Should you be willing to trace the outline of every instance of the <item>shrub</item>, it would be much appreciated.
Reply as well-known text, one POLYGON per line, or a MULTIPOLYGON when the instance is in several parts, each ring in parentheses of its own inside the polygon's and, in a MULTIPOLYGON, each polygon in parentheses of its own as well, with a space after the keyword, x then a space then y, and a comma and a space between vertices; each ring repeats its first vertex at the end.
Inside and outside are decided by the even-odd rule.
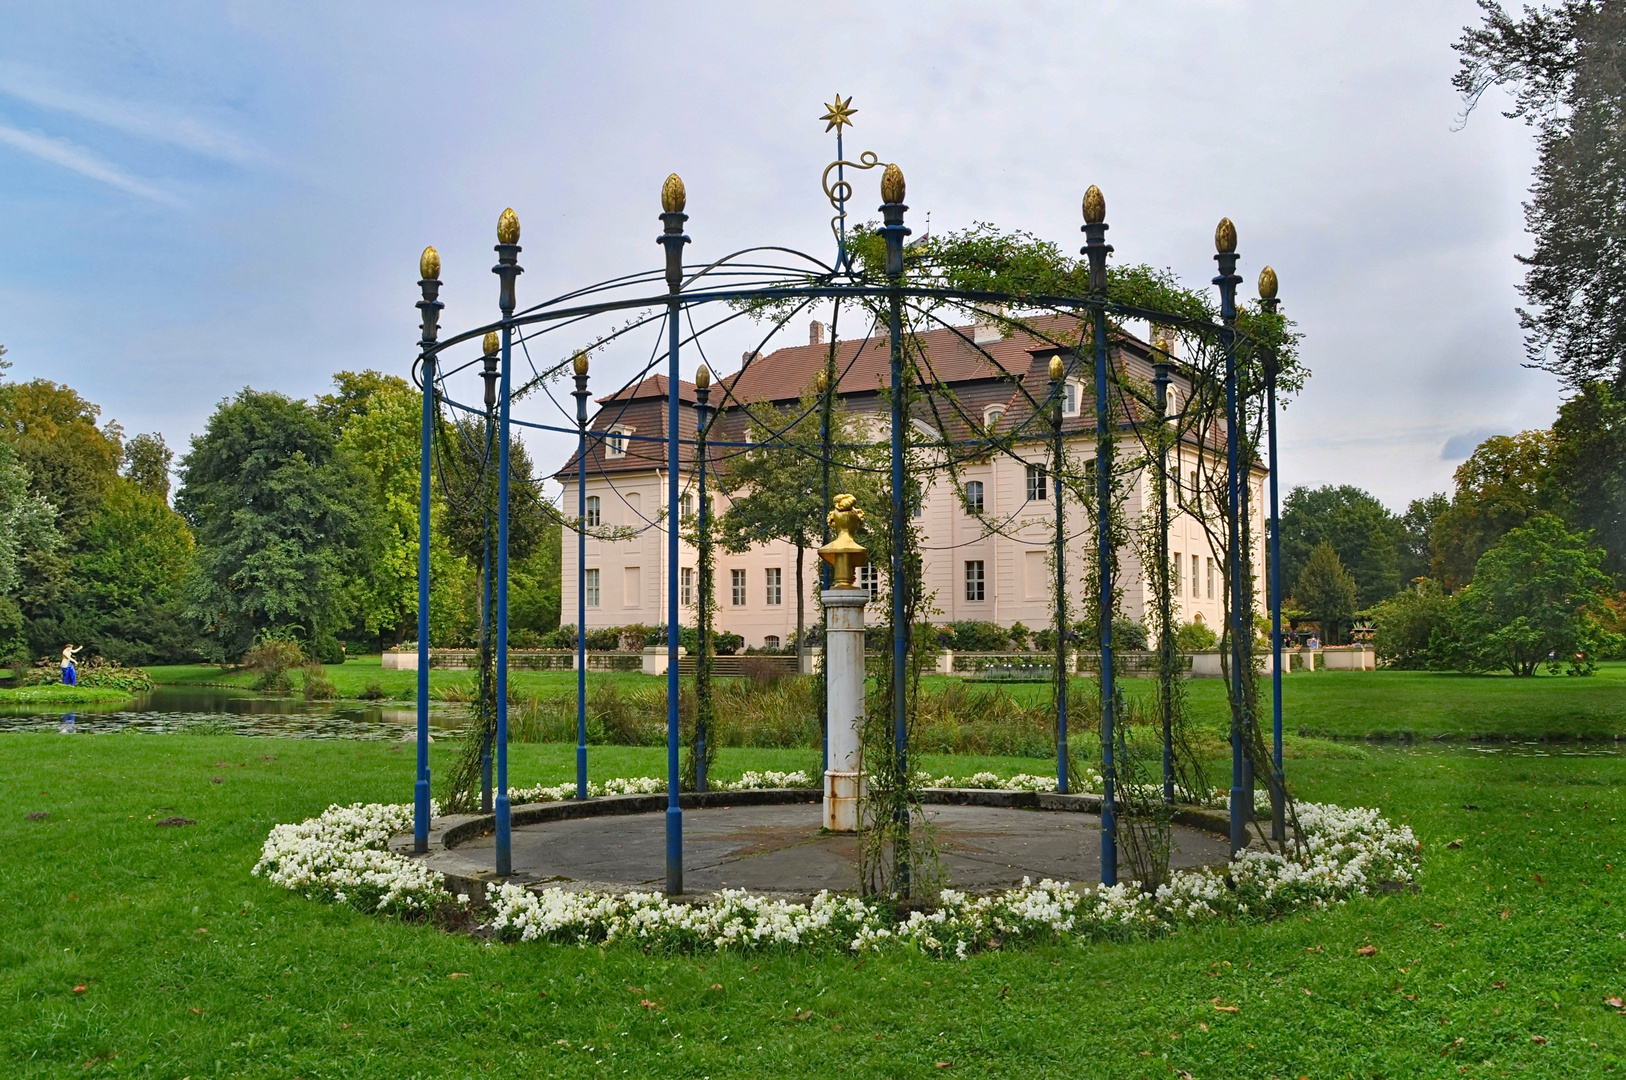
MULTIPOLYGON (((115 661, 100 657, 94 657, 76 664, 76 681, 79 686, 90 688, 119 689, 135 694, 149 692, 157 687, 154 681, 143 669, 124 667, 115 661)), ((28 669, 21 675, 21 684, 27 686, 56 684, 61 682, 61 663, 47 660, 28 669)))
POLYGON ((949 640, 942 643, 945 647, 961 650, 994 652, 1010 650, 1013 646, 1013 632, 993 622, 973 620, 960 620, 948 624, 949 640))
POLYGON ((306 700, 330 700, 336 697, 336 688, 326 673, 325 669, 320 663, 312 662, 302 667, 302 692, 306 700))
POLYGON ((1431 658, 1431 642, 1436 632, 1447 625, 1450 616, 1451 602, 1436 581, 1421 578, 1415 585, 1376 605, 1372 612, 1375 629, 1375 650, 1379 660, 1389 666, 1400 669, 1418 669, 1427 666, 1431 658))
POLYGON ((316 660, 323 664, 343 664, 346 659, 344 644, 335 636, 331 634, 319 634, 316 639, 312 652, 316 660))
POLYGON ((1180 625, 1176 632, 1176 646, 1180 652, 1192 652, 1208 650, 1217 647, 1218 641, 1216 633, 1204 623, 1192 621, 1180 625))
POLYGON ((364 700, 374 701, 386 699, 387 693, 379 682, 368 682, 360 697, 364 700))
POLYGON ((257 676, 253 685, 255 689, 279 692, 286 692, 292 687, 288 674, 289 670, 303 665, 306 659, 299 643, 289 638, 275 637, 265 637, 244 655, 240 665, 257 676))

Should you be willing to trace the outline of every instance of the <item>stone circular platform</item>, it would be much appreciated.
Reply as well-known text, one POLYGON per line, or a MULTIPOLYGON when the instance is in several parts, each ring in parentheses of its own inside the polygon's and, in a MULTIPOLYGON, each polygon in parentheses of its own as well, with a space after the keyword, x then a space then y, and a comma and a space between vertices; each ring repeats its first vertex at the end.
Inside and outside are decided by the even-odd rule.
MULTIPOLYGON (((857 887, 858 838, 822 832, 817 791, 715 793, 685 798, 684 823, 684 882, 686 893, 704 894, 727 888, 802 899, 824 889, 851 893, 857 887)), ((1047 878, 1087 885, 1100 881, 1099 800, 1092 797, 985 791, 940 790, 927 793, 925 816, 937 843, 947 886, 971 892, 989 892, 1047 878)), ((658 891, 664 887, 665 796, 632 796, 515 808, 512 836, 513 883, 608 891, 658 891)), ((452 890, 477 893, 494 880, 494 841, 488 815, 436 820, 427 862, 447 874, 452 890)), ((1178 869, 1226 862, 1229 841, 1212 830, 1225 826, 1223 819, 1188 810, 1173 830, 1171 863, 1178 869)), ((411 837, 397 837, 391 848, 410 851, 411 837)))

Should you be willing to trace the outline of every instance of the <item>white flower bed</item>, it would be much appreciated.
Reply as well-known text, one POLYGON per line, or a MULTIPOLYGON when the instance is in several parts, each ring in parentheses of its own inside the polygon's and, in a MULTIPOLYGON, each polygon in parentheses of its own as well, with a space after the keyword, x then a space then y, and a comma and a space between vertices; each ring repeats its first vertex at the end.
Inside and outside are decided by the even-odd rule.
MULTIPOLYGON (((1022 943, 1152 936, 1198 922, 1261 920, 1366 894, 1383 882, 1412 883, 1418 862, 1418 845, 1408 826, 1396 827, 1372 809, 1299 802, 1296 813, 1305 838, 1297 859, 1250 849, 1226 867, 1181 871, 1150 896, 1134 882, 1080 893, 1065 882, 1044 881, 984 897, 943 889, 937 910, 897 921, 890 906, 822 892, 808 905, 726 890, 704 904, 674 904, 655 893, 603 894, 503 885, 493 891, 489 929, 506 941, 548 941, 582 946, 622 941, 669 951, 813 946, 857 952, 903 946, 946 957, 1022 943)), ((386 851, 387 839, 412 827, 410 805, 332 806, 317 819, 273 828, 253 873, 312 898, 351 904, 366 911, 414 916, 468 907, 468 898, 447 896, 443 877, 415 860, 386 851)), ((805 774, 748 774, 732 789, 806 783, 805 774)), ((972 786, 1033 790, 1015 785, 1038 777, 997 778, 978 773, 972 786)), ((652 777, 604 783, 609 792, 658 790, 652 777)), ((574 785, 527 790, 524 797, 547 796, 574 785)))

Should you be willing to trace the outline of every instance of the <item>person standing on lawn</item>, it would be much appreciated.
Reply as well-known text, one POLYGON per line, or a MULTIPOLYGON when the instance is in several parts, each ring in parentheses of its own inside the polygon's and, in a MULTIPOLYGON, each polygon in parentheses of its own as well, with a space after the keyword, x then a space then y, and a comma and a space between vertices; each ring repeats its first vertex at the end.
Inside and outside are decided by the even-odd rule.
POLYGON ((64 646, 62 651, 61 668, 62 684, 71 686, 76 685, 76 667, 73 656, 79 651, 83 651, 82 647, 77 648, 70 643, 64 646))

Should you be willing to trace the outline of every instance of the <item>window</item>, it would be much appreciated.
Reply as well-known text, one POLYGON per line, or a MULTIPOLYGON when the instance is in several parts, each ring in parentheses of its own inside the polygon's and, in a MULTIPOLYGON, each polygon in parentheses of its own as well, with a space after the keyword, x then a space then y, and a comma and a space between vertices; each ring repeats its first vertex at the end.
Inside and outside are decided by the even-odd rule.
POLYGON ((986 408, 984 412, 984 427, 991 429, 996 428, 1005 414, 1007 408, 1003 405, 994 405, 986 408))
POLYGON ((626 455, 627 443, 627 436, 633 433, 633 428, 622 426, 616 426, 611 428, 608 436, 605 441, 606 456, 610 458, 621 458, 626 455))
POLYGON ((691 567, 685 567, 680 569, 680 603, 685 606, 692 606, 695 602, 695 569, 691 567))
POLYGON ((918 519, 922 517, 923 513, 923 494, 917 489, 910 493, 909 500, 909 511, 911 519, 918 519))
POLYGON ((1069 380, 1065 385, 1063 401, 1063 416, 1076 416, 1080 414, 1082 396, 1080 384, 1069 380))
POLYGON ((1191 565, 1191 595, 1194 599, 1200 597, 1199 584, 1199 556, 1194 554, 1190 557, 1191 565))
POLYGON ((587 569, 584 573, 584 585, 585 603, 587 607, 596 608, 600 606, 600 571, 596 569, 587 569))
POLYGON ((746 571, 742 569, 734 569, 730 571, 731 581, 731 604, 735 606, 744 606, 746 602, 746 571))
POLYGON ((782 568, 772 567, 765 570, 765 601, 768 606, 779 606, 782 602, 782 568))
POLYGON ((1212 558, 1207 558, 1206 564, 1207 599, 1214 599, 1214 562, 1212 558))
POLYGON ((1042 465, 1028 465, 1026 471, 1027 501, 1040 501, 1047 500, 1048 496, 1047 469, 1042 465))
POLYGON ((984 484, 979 481, 969 481, 965 486, 965 502, 970 513, 981 514, 984 510, 984 484))
POLYGON ((764 649, 777 651, 780 647, 780 638, 776 635, 766 635, 764 638, 764 649))
POLYGON ((985 600, 984 560, 970 560, 965 563, 965 600, 972 602, 985 600))
POLYGON ((692 495, 685 494, 680 497, 679 504, 679 513, 680 519, 692 517, 694 512, 694 500, 692 495))
POLYGON ((1172 568, 1171 591, 1172 595, 1177 596, 1182 595, 1182 583, 1181 579, 1182 565, 1182 554, 1177 552, 1172 555, 1172 568))
POLYGON ((598 527, 601 523, 600 505, 601 507, 600 496, 588 496, 585 501, 585 525, 589 527, 598 527))
POLYGON ((1182 493, 1182 482, 1180 466, 1176 466, 1171 470, 1172 490, 1173 495, 1177 500, 1182 493))
POLYGON ((879 577, 876 568, 867 564, 860 567, 857 582, 860 587, 868 591, 873 600, 878 594, 878 583, 879 577))
POLYGON ((641 567, 624 567, 624 579, 623 606, 631 608, 641 606, 641 567))

